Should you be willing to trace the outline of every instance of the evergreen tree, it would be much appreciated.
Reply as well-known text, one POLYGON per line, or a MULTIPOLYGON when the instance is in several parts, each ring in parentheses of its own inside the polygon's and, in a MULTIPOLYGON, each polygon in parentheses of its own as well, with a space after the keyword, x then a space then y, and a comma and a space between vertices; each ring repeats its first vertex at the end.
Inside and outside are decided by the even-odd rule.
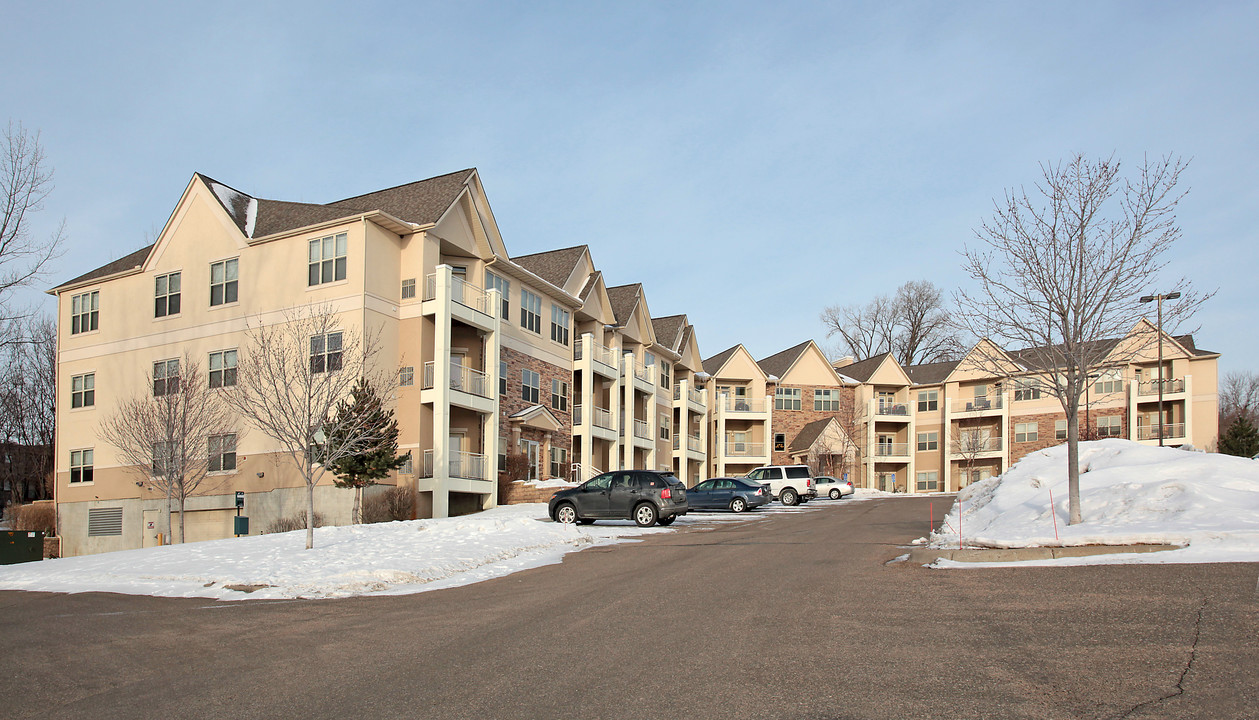
POLYGON ((366 378, 360 378, 352 390, 349 398, 341 400, 337 406, 335 420, 331 425, 331 434, 335 435, 345 428, 353 428, 360 433, 364 431, 369 440, 360 451, 342 456, 328 466, 338 478, 334 482, 338 488, 354 488, 353 523, 361 523, 362 489, 388 476, 390 471, 399 468, 405 463, 407 456, 397 454, 398 427, 392 410, 385 409, 379 396, 366 378))
POLYGON ((1244 414, 1238 416, 1219 439, 1219 453, 1245 457, 1251 457, 1259 452, 1259 431, 1244 414))

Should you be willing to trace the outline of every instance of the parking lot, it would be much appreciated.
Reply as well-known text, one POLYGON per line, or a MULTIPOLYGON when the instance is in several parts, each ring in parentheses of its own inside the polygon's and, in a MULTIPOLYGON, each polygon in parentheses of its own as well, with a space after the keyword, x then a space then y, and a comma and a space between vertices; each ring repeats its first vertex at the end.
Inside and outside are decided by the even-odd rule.
POLYGON ((6 717, 222 717, 936 718, 1244 718, 1259 705, 1259 651, 1255 564, 937 571, 889 562, 927 528, 928 498, 889 499, 824 501, 737 516, 703 513, 635 543, 591 548, 551 565, 475 585, 400 597, 229 603, 100 594, 0 593, 0 628, 12 668, 0 682, 6 717))

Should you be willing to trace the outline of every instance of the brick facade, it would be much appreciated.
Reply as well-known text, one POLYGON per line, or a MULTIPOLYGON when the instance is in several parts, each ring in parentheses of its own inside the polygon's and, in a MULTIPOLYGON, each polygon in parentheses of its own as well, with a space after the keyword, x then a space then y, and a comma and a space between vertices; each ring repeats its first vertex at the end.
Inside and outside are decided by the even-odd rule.
MULTIPOLYGON (((573 431, 572 418, 573 374, 570 367, 557 366, 521 352, 504 347, 500 351, 500 359, 506 366, 506 389, 499 399, 500 419, 500 432, 507 440, 509 453, 519 452, 518 440, 531 440, 540 444, 541 478, 550 477, 550 448, 562 448, 568 453, 567 464, 572 464, 572 441, 573 431), (561 428, 553 433, 531 427, 521 427, 507 420, 511 415, 535 405, 541 405, 549 410, 561 424, 561 428), (540 374, 538 401, 525 400, 522 396, 522 372, 525 368, 540 374), (560 410, 552 405, 552 380, 560 380, 568 385, 566 409, 560 410)), ((517 500, 515 491, 508 489, 521 483, 500 483, 500 492, 512 496, 509 500, 500 496, 500 505, 515 502, 536 502, 531 499, 517 500)))
MULTIPOLYGON (((819 389, 837 389, 833 387, 782 385, 786 388, 801 388, 801 410, 782 410, 774 406, 771 424, 766 441, 771 451, 771 464, 792 464, 791 455, 787 450, 802 428, 809 423, 834 417, 840 417, 841 427, 843 423, 840 411, 814 411, 814 392, 819 389), (774 437, 780 433, 785 434, 782 451, 775 449, 774 437)), ((841 407, 846 406, 850 407, 854 399, 854 390, 850 388, 839 388, 841 407)), ((775 400, 771 395, 766 401, 771 403, 775 400)), ((860 442, 859 438, 853 437, 854 442, 860 442)))
MULTIPOLYGON (((1029 454, 1065 443, 1066 439, 1057 439, 1055 427, 1057 421, 1066 419, 1065 413, 1059 412, 1045 414, 1023 415, 1011 415, 1007 436, 1009 444, 1009 457, 1011 466, 1029 454), (1037 423, 1037 440, 1032 442, 1016 442, 1015 437, 1016 425, 1031 422, 1037 423)), ((1123 408, 1103 408, 1091 410, 1087 416, 1095 435, 1097 418, 1118 416, 1122 418, 1127 414, 1123 408)), ((1082 409, 1079 416, 1080 440, 1090 439, 1087 434, 1091 428, 1086 427, 1086 415, 1082 409)), ((1121 437, 1127 437, 1127 421, 1121 421, 1121 437)))

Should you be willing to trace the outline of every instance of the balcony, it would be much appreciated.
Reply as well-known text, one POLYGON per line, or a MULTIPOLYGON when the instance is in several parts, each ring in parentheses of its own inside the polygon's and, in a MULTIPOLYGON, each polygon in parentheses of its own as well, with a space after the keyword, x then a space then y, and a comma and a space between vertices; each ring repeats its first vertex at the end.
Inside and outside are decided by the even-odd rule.
POLYGON ((998 453, 1002 451, 1003 443, 1001 437, 990 437, 963 435, 950 449, 950 454, 954 457, 972 457, 989 453, 998 453))
POLYGON ((875 414, 879 416, 903 418, 907 420, 909 415, 909 405, 904 403, 899 403, 879 401, 876 406, 875 410, 875 414))
POLYGON ((876 458, 888 458, 892 457, 903 458, 907 458, 910 454, 909 443, 876 443, 874 454, 876 458))
POLYGON ((765 457, 765 443, 741 442, 735 442, 727 440, 725 451, 725 456, 730 457, 765 457))
POLYGON ((634 419, 633 424, 633 433, 636 438, 645 439, 649 439, 651 438, 649 426, 646 420, 634 419))
POLYGON ((702 452, 702 439, 698 436, 687 436, 687 450, 694 452, 702 452))
MULTIPOLYGON (((488 381, 485 373, 472 368, 451 362, 449 383, 450 389, 471 394, 482 398, 493 399, 490 392, 491 385, 488 381)), ((425 363, 422 385, 422 390, 434 389, 435 383, 435 361, 429 361, 425 363)))
POLYGON ((725 411, 729 413, 760 413, 765 411, 765 400, 756 400, 744 397, 735 397, 725 396, 722 401, 725 411))
MULTIPOLYGON (((449 453, 447 477, 474 480, 486 480, 486 463, 484 454, 456 451, 449 453)), ((434 478, 434 450, 424 450, 422 466, 420 478, 434 478)))
POLYGON ((1164 396, 1168 395, 1185 392, 1185 382, 1183 378, 1171 378, 1162 380, 1156 379, 1142 382, 1138 384, 1138 389, 1137 394, 1140 396, 1158 396, 1160 385, 1162 386, 1162 392, 1164 396))
POLYGON ((992 397, 982 396, 976 397, 970 400, 964 400, 956 399, 951 401, 951 409, 954 414, 971 413, 986 414, 999 413, 1003 407, 1003 396, 997 395, 992 397))
POLYGON ((1185 427, 1184 423, 1171 423, 1160 425, 1145 425, 1137 427, 1137 440, 1143 440, 1174 439, 1181 440, 1185 438, 1185 427))
POLYGON ((581 361, 587 357, 602 367, 598 368, 603 374, 611 378, 615 377, 618 364, 616 360, 616 354, 613 350, 582 336, 574 345, 574 361, 581 361))
MULTIPOLYGON (((460 278, 452 275, 451 294, 454 302, 486 315, 490 314, 488 307, 488 295, 484 290, 471 284, 460 278)), ((437 273, 427 275, 423 300, 428 301, 436 299, 437 291, 437 273)))

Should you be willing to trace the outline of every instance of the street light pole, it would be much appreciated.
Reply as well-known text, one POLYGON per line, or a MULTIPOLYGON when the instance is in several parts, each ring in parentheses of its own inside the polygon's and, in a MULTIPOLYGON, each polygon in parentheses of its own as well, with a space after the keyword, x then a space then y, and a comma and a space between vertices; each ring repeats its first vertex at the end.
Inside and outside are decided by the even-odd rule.
POLYGON ((1139 302, 1146 303, 1157 300, 1158 361, 1158 411, 1159 427, 1158 432, 1159 446, 1164 447, 1164 402, 1163 353, 1162 338, 1163 334, 1162 325, 1162 304, 1164 300, 1174 300, 1182 297, 1179 291, 1166 294, 1148 295, 1139 298, 1139 302))

